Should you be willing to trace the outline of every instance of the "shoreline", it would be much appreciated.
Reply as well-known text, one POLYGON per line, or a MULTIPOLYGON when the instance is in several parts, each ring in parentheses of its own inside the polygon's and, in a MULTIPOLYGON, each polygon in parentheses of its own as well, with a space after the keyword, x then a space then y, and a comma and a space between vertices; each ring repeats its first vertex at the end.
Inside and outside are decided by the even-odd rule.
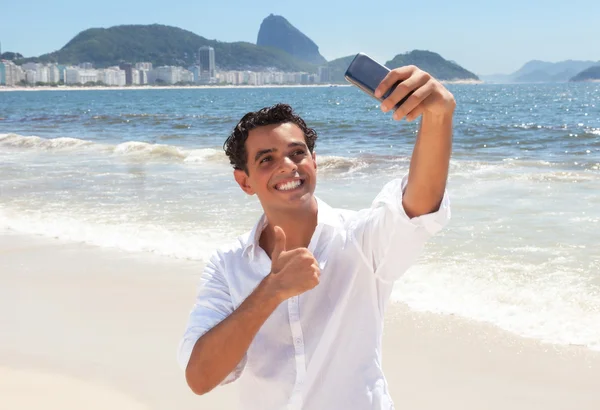
POLYGON ((0 86, 0 92, 29 91, 94 91, 98 90, 117 91, 140 90, 158 90, 213 89, 246 89, 269 88, 324 88, 347 87, 352 85, 346 84, 314 84, 310 85, 298 84, 293 84, 276 85, 200 85, 180 86, 176 85, 162 86, 139 85, 135 86, 94 86, 90 87, 76 86, 56 86, 58 87, 45 86, 21 87, 23 86, 12 87, 0 86))
MULTIPOLYGON (((237 384, 233 383, 200 397, 191 393, 176 362, 176 349, 193 302, 202 263, 147 254, 137 254, 54 239, 0 232, 0 322, 4 331, 0 343, 0 398, 21 410, 45 408, 65 410, 111 408, 159 410, 206 408, 231 410, 237 405, 237 384)), ((600 377, 600 354, 580 346, 551 345, 520 337, 495 327, 454 316, 411 311, 403 304, 391 304, 386 313, 383 346, 383 366, 391 395, 398 408, 469 410, 531 409, 558 410, 569 408, 596 410, 600 404, 597 381, 600 377)))
MULTIPOLYGON (((34 86, 30 87, 18 86, 11 87, 7 86, 0 86, 0 92, 35 91, 78 91, 107 90, 111 91, 118 90, 124 91, 129 90, 159 90, 188 89, 247 89, 270 88, 323 88, 352 87, 352 85, 343 83, 339 84, 332 83, 330 84, 282 84, 254 85, 200 85, 178 86, 176 85, 162 86, 136 85, 132 86, 94 86, 90 87, 78 86, 34 86)), ((446 84, 482 84, 485 82, 478 80, 442 80, 441 83, 446 84)))

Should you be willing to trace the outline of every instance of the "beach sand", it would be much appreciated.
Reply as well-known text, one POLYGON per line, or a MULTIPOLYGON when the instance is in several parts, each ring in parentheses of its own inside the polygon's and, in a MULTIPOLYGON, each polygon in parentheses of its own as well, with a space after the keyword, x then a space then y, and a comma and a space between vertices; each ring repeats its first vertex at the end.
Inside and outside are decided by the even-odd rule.
MULTIPOLYGON (((202 265, 198 262, 135 254, 48 239, 6 234, 0 237, 0 410, 149 409, 237 409, 235 382, 199 398, 190 392, 176 363, 176 348, 193 301, 198 278, 202 265)), ((487 325, 470 322, 456 317, 411 312, 401 305, 393 305, 388 311, 384 341, 384 368, 397 409, 491 409, 598 410, 600 406, 600 353, 575 346, 556 346, 514 336, 487 325)))

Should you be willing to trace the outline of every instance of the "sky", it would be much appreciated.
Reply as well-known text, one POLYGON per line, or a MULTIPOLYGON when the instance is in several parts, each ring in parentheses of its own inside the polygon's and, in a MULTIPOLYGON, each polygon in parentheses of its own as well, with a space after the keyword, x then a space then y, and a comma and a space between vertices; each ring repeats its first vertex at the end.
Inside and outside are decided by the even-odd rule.
POLYGON ((317 44, 322 55, 328 60, 363 52, 384 63, 398 54, 417 49, 434 51, 479 75, 515 72, 527 61, 600 60, 600 0, 545 1, 533 0, 457 0, 403 1, 309 0, 299 1, 232 0, 181 0, 170 2, 162 0, 106 0, 91 2, 76 0, 31 0, 20 2, 13 0, 0 0, 0 39, 2 50, 18 52, 28 57, 40 55, 60 49, 79 32, 92 27, 108 27, 124 24, 162 24, 180 27, 207 38, 223 41, 247 41, 255 44, 261 21, 271 13, 283 16, 317 44))

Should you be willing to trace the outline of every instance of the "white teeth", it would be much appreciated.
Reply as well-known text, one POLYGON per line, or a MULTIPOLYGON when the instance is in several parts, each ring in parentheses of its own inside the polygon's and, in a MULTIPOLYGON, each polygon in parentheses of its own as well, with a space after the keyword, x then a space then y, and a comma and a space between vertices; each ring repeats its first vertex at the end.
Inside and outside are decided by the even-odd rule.
POLYGON ((281 185, 278 185, 276 188, 281 191, 289 190, 294 189, 300 186, 301 185, 301 181, 299 180, 294 180, 296 181, 291 181, 281 185))

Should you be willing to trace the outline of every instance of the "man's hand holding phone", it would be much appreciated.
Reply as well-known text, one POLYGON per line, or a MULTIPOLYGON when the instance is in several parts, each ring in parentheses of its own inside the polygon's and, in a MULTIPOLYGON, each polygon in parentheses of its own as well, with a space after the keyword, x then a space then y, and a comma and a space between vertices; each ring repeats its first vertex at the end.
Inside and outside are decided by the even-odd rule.
POLYGON ((389 96, 382 101, 381 108, 383 112, 388 112, 407 96, 412 93, 399 107, 393 114, 393 118, 398 121, 404 118, 408 121, 412 121, 423 115, 429 117, 434 117, 452 115, 456 106, 454 96, 438 81, 428 73, 414 66, 405 66, 390 71, 381 82, 374 92, 375 98, 380 98, 395 84, 400 82, 389 96))

